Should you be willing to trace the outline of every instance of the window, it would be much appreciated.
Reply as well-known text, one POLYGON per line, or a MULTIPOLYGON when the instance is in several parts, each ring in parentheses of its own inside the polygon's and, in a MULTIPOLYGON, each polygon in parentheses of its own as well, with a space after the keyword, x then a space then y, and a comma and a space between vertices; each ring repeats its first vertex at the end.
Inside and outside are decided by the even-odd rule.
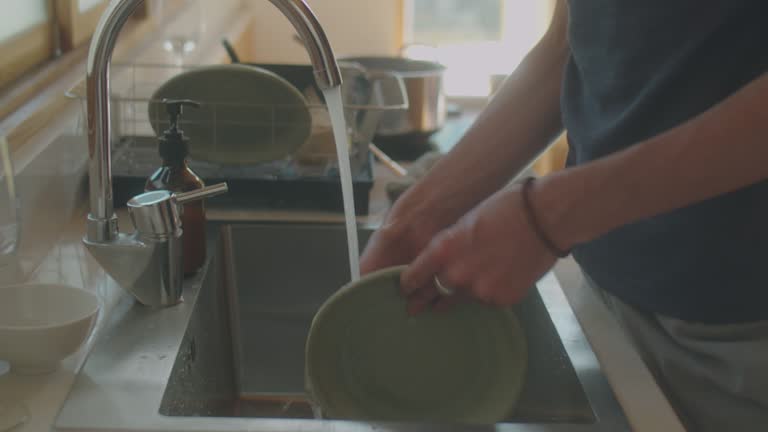
POLYGON ((0 40, 6 41, 10 38, 48 21, 50 18, 47 2, 44 0, 5 0, 2 4, 4 10, 14 10, 14 14, 5 13, 0 16, 0 40))
POLYGON ((54 52, 53 13, 49 0, 0 0, 0 6, 4 12, 0 16, 0 88, 19 76, 26 70, 52 57, 54 52))
POLYGON ((497 75, 507 75, 515 69, 527 53, 545 32, 551 18, 555 0, 404 0, 404 53, 410 57, 434 60, 442 63, 448 67, 445 78, 446 93, 453 96, 486 96, 490 93, 492 78, 497 75))
POLYGON ((469 2, 458 0, 415 0, 413 4, 413 38, 415 43, 435 46, 448 43, 478 42, 498 40, 502 37, 502 21, 500 12, 502 8, 503 0, 477 0, 469 2))

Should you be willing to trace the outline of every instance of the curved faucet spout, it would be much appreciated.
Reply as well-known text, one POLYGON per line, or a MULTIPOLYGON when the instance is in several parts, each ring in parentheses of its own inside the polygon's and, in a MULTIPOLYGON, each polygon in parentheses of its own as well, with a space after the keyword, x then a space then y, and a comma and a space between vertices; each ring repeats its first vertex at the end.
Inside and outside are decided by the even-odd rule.
MULTIPOLYGON (((117 220, 114 215, 111 170, 110 134, 111 130, 110 84, 109 80, 110 62, 118 36, 125 23, 133 12, 144 0, 111 0, 94 33, 90 48, 87 65, 87 102, 88 136, 90 163, 90 202, 91 212, 88 218, 87 239, 92 242, 112 242, 118 238, 117 220)), ((311 9, 304 0, 270 0, 287 18, 306 43, 318 86, 322 89, 340 86, 342 81, 340 71, 330 44, 322 27, 311 9)))
MULTIPOLYGON (((141 234, 141 227, 147 224, 135 225, 138 231, 132 235, 120 234, 114 212, 111 165, 110 63, 119 33, 132 13, 145 0, 111 0, 98 25, 93 36, 88 57, 86 82, 87 90, 87 113, 90 166, 90 211, 84 243, 107 273, 111 275, 142 304, 153 306, 169 306, 177 303, 181 294, 182 280, 181 273, 182 257, 180 244, 182 231, 160 236, 141 234)), ((316 17, 304 0, 270 0, 288 19, 305 41, 313 67, 316 80, 321 90, 340 86, 342 82, 340 71, 328 40, 316 17)))

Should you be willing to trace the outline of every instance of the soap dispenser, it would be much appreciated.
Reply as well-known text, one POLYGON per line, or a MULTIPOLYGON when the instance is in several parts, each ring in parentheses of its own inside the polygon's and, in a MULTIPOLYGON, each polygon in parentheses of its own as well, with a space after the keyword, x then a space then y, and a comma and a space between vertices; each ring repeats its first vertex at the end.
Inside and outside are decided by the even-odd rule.
MULTIPOLYGON (((165 99, 161 102, 165 105, 170 122, 170 127, 159 138, 159 154, 162 159, 162 166, 150 176, 145 185, 145 191, 166 190, 173 192, 187 192, 204 187, 204 183, 189 167, 187 163, 189 139, 185 136, 179 125, 179 119, 185 107, 199 108, 201 104, 188 100, 171 100, 165 99)), ((181 210, 183 259, 183 267, 185 276, 193 274, 203 266, 206 255, 206 235, 205 231, 206 221, 204 205, 202 200, 185 204, 181 210)))

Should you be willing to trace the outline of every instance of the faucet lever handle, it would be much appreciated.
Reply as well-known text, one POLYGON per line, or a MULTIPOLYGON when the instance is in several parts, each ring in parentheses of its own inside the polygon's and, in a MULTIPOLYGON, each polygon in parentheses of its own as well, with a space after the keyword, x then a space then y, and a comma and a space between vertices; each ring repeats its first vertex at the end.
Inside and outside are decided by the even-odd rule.
POLYGON ((134 197, 128 203, 129 214, 136 229, 143 234, 164 236, 173 234, 182 226, 179 214, 179 206, 186 203, 211 197, 228 192, 228 187, 226 183, 221 183, 215 185, 183 193, 174 193, 164 190, 149 192, 134 197))
POLYGON ((228 192, 228 186, 226 182, 213 185, 187 192, 179 193, 175 193, 174 196, 177 204, 182 205, 190 202, 209 198, 223 194, 228 192))

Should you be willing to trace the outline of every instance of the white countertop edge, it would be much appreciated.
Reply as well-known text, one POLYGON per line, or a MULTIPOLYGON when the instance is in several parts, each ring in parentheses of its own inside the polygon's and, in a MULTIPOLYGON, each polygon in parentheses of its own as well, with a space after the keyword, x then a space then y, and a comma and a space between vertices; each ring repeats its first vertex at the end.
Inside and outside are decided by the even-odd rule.
POLYGON ((585 285, 582 272, 572 258, 559 261, 555 268, 554 272, 571 307, 600 364, 602 370, 634 431, 686 432, 678 417, 635 348, 625 334, 618 322, 606 306, 589 287, 585 285))

